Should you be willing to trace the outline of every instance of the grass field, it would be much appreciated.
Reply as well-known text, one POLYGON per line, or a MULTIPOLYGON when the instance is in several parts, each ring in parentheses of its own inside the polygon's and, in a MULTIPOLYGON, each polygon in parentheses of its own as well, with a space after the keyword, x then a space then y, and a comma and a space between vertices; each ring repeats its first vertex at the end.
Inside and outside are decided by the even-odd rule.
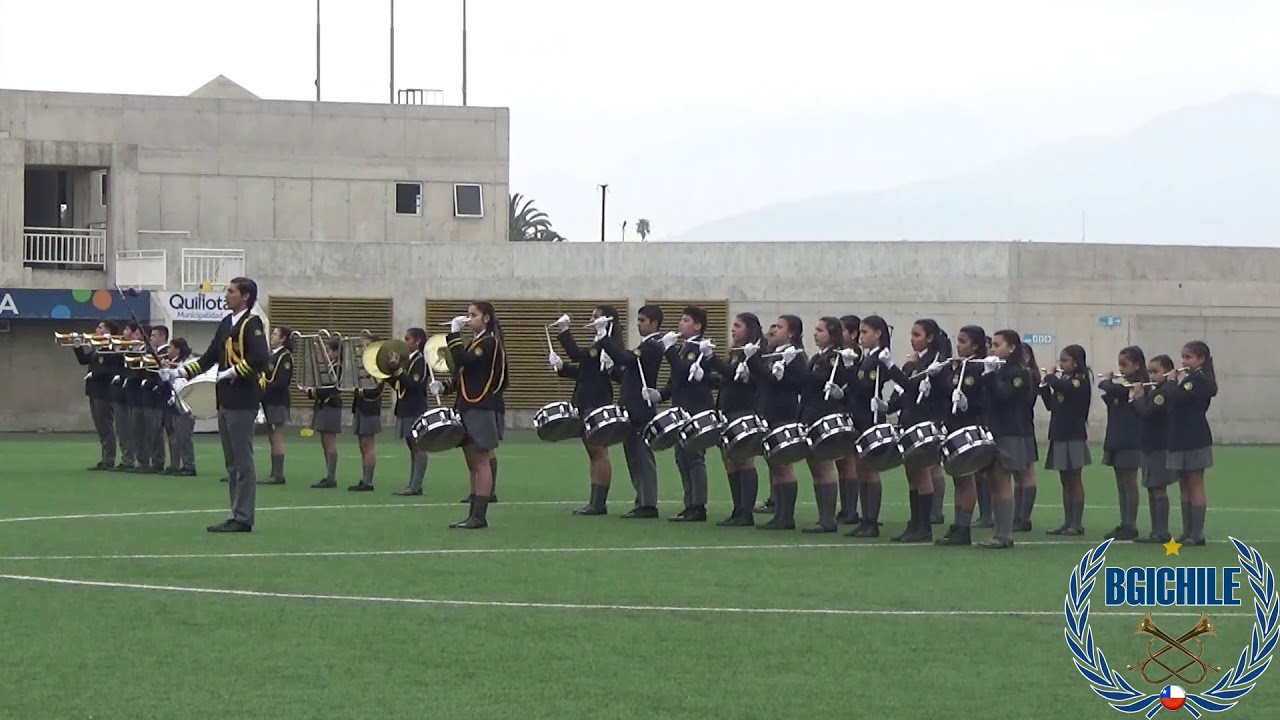
MULTIPOLYGON (((571 517, 586 496, 585 458, 579 447, 512 438, 501 448, 500 503, 490 508, 490 529, 463 533, 446 527, 465 515, 465 472, 460 451, 433 457, 423 498, 391 497, 408 475, 404 450, 383 439, 375 493, 347 493, 359 473, 354 441, 344 438, 338 490, 310 490, 323 467, 317 439, 289 438, 288 485, 258 488, 258 523, 253 534, 209 535, 203 527, 227 517, 220 448, 206 437, 198 441, 199 478, 86 472, 96 458, 96 441, 86 436, 0 437, 0 611, 5 617, 0 718, 40 719, 221 717, 337 720, 351 718, 719 718, 850 717, 909 720, 937 717, 1075 719, 1118 717, 1076 672, 1063 638, 1063 600, 1073 566, 1117 521, 1114 484, 1107 468, 1089 469, 1085 540, 1054 541, 1042 532, 1061 518, 1056 476, 1042 470, 1035 530, 1009 552, 896 545, 886 540, 906 522, 905 482, 899 472, 885 476, 884 536, 877 540, 616 518, 633 498, 618 452, 611 516, 571 517)), ((1256 546, 1270 562, 1280 561, 1280 485, 1272 480, 1280 449, 1220 448, 1209 478, 1208 547, 1183 549, 1169 564, 1236 565, 1228 533, 1256 546)), ((1113 667, 1141 661, 1146 643, 1134 633, 1141 610, 1106 611, 1097 591, 1089 620, 1113 667)), ((1219 636, 1204 639, 1206 660, 1232 666, 1253 629, 1248 608, 1213 614, 1219 636)), ((1227 714, 1234 718, 1276 718, 1280 705, 1279 669, 1227 714)), ((1164 548, 1123 543, 1108 551, 1108 565, 1165 565, 1164 548)), ((677 510, 678 478, 669 452, 660 470, 665 514, 677 510)), ((727 514, 724 472, 711 461, 713 521, 727 514)), ((1175 637, 1195 624, 1195 612, 1154 615, 1175 637)), ((815 511, 803 472, 798 522, 811 523, 815 511)), ((1149 688, 1135 672, 1124 675, 1140 689, 1149 688)), ((1147 529, 1145 497, 1139 526, 1147 529)))

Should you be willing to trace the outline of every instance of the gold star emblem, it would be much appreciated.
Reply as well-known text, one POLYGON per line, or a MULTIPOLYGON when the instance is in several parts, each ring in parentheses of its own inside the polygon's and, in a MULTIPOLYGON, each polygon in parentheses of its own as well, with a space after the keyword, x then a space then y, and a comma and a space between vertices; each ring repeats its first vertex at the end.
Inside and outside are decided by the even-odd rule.
POLYGON ((1172 555, 1176 556, 1180 556, 1179 550, 1182 545, 1175 540, 1177 539, 1171 539, 1170 542, 1163 545, 1166 550, 1166 556, 1172 555))

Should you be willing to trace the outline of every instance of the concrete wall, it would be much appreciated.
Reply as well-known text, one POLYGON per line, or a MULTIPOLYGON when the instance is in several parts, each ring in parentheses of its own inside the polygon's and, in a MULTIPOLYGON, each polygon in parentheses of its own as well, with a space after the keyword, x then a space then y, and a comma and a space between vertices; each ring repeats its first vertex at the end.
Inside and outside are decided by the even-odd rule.
MULTIPOLYGON (((271 239, 319 240, 338 239, 362 243, 490 243, 506 241, 508 213, 509 122, 507 109, 210 99, 0 91, 0 284, 55 288, 61 279, 21 269, 22 170, 25 165, 64 165, 110 168, 108 207, 82 219, 107 222, 111 252, 136 248, 139 230, 187 231, 197 246, 236 247, 271 239), (484 218, 454 218, 453 184, 480 183, 484 202, 484 218), (422 215, 397 215, 395 211, 396 182, 423 183, 422 215)), ((85 186, 86 206, 93 206, 98 189, 85 186)))
MULTIPOLYGON (((1052 336, 1052 344, 1033 346, 1043 367, 1053 364, 1061 346, 1083 344, 1097 373, 1113 370, 1117 352, 1131 342, 1142 345, 1149 356, 1164 353, 1177 357, 1182 341, 1205 338, 1214 350, 1223 388, 1211 415, 1218 438, 1232 442, 1271 442, 1280 436, 1280 413, 1274 401, 1279 388, 1244 358, 1272 357, 1280 342, 1280 249, 1180 248, 1174 253, 1160 247, 1008 243, 617 244, 443 244, 271 241, 246 245, 248 273, 259 281, 269 307, 271 294, 394 298, 396 328, 422 324, 425 297, 530 298, 589 298, 627 296, 633 309, 647 299, 729 299, 732 312, 753 311, 766 320, 786 311, 800 315, 808 327, 821 315, 881 313, 895 327, 894 352, 900 358, 906 355, 908 326, 919 317, 935 317, 952 335, 962 324, 977 323, 992 331, 1005 327, 1052 336), (1101 315, 1121 317, 1119 327, 1100 327, 1101 315)), ((0 336, 0 351, 20 358, 13 367, 41 366, 74 385, 75 371, 43 334, 0 336)), ((82 406, 69 402, 79 389, 59 401, 69 408, 48 426, 84 426, 82 406)), ((147 247, 165 247, 174 257, 183 243, 170 237, 146 238, 147 247)), ((1103 408, 1095 402, 1093 437, 1102 438, 1103 408)))

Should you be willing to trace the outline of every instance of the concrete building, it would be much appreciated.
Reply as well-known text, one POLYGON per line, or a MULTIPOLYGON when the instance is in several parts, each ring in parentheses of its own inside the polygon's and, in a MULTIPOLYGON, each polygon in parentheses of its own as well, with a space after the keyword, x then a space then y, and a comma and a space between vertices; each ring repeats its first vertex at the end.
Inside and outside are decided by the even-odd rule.
MULTIPOLYGON (((1031 341, 1042 366, 1054 365, 1061 346, 1082 344, 1098 374, 1114 369, 1117 351, 1129 344, 1176 357, 1183 341, 1204 338, 1213 349, 1222 388, 1210 415, 1221 442, 1271 442, 1280 435, 1280 382, 1263 370, 1266 358, 1280 356, 1280 250, 1022 243, 768 243, 734 244, 506 243, 507 119, 505 110, 281 103, 245 99, 137 98, 0 92, 0 176, 0 231, 3 287, 106 288, 111 280, 152 290, 151 317, 173 323, 197 345, 207 343, 213 324, 174 318, 217 318, 188 307, 217 301, 197 294, 173 296, 244 272, 260 281, 268 314, 307 332, 326 326, 399 334, 409 326, 435 327, 469 299, 499 300, 514 366, 511 423, 527 426, 538 403, 567 398, 572 387, 551 377, 543 328, 564 310, 580 316, 596 301, 611 301, 630 317, 644 302, 661 302, 672 312, 688 301, 711 305, 722 348, 728 315, 749 310, 768 320, 782 312, 799 314, 810 328, 819 315, 881 313, 895 327, 894 353, 905 358, 910 323, 931 316, 953 334, 963 324, 1016 329, 1031 341), (100 267, 88 272, 25 266, 20 223, 24 200, 14 184, 34 160, 78 167, 82 158, 111 167, 100 267), (484 218, 455 218, 449 199, 453 183, 480 183, 485 201, 484 218), (392 204, 396 182, 423 182, 424 216, 397 216, 392 204)), ((88 429, 75 361, 49 341, 50 323, 14 322, 0 339, 0 372, 29 379, 16 393, 0 394, 0 429, 88 429)), ((1101 439, 1105 410, 1095 401, 1091 437, 1101 439)))

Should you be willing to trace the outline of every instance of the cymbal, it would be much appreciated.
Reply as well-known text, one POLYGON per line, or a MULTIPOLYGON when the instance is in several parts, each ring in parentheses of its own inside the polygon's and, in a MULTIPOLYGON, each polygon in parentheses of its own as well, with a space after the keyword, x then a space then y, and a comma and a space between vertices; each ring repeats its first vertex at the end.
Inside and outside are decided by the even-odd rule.
POLYGON ((424 357, 434 373, 452 374, 452 360, 447 344, 447 336, 442 333, 428 337, 424 350, 424 357))

